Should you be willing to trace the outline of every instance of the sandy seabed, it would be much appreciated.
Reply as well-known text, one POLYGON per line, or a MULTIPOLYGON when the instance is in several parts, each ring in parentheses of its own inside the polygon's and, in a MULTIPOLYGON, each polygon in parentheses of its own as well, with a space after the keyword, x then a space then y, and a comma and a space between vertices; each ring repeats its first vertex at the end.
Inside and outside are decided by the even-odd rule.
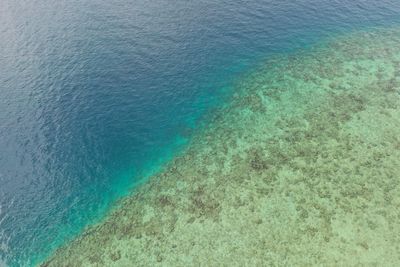
POLYGON ((232 97, 209 121, 206 127, 196 133, 188 147, 162 170, 121 201, 100 224, 92 226, 77 238, 55 252, 42 266, 311 266, 400 266, 400 28, 352 33, 334 38, 308 50, 289 55, 277 56, 239 82, 232 97))

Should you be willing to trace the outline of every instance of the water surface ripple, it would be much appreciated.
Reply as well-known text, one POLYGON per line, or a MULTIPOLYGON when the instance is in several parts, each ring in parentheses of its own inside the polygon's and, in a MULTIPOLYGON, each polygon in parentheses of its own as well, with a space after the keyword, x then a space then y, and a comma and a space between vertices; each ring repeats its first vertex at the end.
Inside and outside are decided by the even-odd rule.
POLYGON ((174 155, 185 143, 203 115, 219 105, 236 77, 275 53, 285 53, 306 47, 329 35, 351 30, 399 23, 400 3, 394 0, 374 1, 315 0, 249 1, 136 1, 126 0, 104 1, 75 0, 69 1, 41 0, 5 0, 0 3, 0 254, 0 265, 21 266, 34 264, 55 248, 81 231, 84 226, 100 217, 117 198, 127 193, 134 183, 174 155))

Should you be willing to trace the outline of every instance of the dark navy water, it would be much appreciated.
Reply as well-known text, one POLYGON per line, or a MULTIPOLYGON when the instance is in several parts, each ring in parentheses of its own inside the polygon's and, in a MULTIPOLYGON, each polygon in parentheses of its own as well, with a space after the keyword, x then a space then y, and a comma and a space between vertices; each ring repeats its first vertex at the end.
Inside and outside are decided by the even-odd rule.
POLYGON ((400 23, 400 2, 396 0, 366 1, 329 0, 233 1, 168 1, 116 0, 112 1, 90 0, 1 0, 0 5, 0 265, 20 266, 33 265, 48 255, 52 250, 77 234, 87 225, 99 219, 116 199, 126 194, 141 179, 153 172, 182 149, 205 114, 209 113, 223 101, 235 79, 273 54, 291 52, 313 44, 330 35, 365 28, 400 23))

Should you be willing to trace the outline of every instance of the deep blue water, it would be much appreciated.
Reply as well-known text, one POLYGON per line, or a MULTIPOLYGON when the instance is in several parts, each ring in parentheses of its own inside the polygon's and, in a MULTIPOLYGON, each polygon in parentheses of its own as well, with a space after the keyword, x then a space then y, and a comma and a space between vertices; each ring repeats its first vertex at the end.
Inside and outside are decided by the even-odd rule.
POLYGON ((365 0, 350 1, 346 0, 217 1, 211 0, 190 1, 96 0, 1 0, 0 5, 0 266, 7 264, 12 266, 31 265, 42 259, 56 247, 80 232, 87 223, 96 221, 117 198, 127 194, 130 188, 143 177, 156 170, 183 147, 203 116, 219 105, 236 78, 273 54, 291 52, 315 43, 327 36, 357 29, 400 23, 400 2, 396 0, 369 1, 365 0))

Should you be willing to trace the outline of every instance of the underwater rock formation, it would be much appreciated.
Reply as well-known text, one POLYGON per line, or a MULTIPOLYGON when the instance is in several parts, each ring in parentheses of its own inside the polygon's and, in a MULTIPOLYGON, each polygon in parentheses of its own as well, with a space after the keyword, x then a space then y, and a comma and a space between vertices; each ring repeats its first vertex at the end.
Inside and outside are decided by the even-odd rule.
POLYGON ((345 266, 372 265, 397 266, 400 262, 400 29, 360 32, 338 37, 309 50, 286 56, 277 56, 239 82, 234 95, 205 128, 194 134, 191 142, 183 153, 129 196, 123 199, 102 222, 91 227, 78 238, 56 252, 43 266, 189 266, 193 265, 220 266, 310 265, 345 266))

